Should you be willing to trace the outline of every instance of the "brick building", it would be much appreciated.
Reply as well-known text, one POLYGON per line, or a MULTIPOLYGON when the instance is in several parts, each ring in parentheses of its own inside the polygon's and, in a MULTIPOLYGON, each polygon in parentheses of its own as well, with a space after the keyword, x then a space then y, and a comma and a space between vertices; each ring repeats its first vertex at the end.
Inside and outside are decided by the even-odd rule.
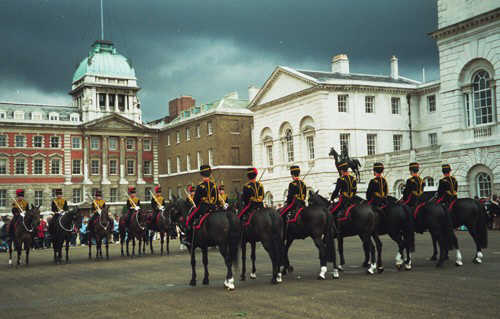
POLYGON ((185 197, 184 190, 188 185, 196 185, 200 182, 199 166, 206 162, 212 166, 214 178, 218 184, 224 183, 227 193, 234 192, 235 188, 239 190, 246 181, 246 168, 250 166, 252 161, 251 140, 252 112, 247 109, 248 101, 240 99, 237 93, 232 93, 215 102, 192 107, 183 111, 169 123, 160 122, 154 126, 160 130, 159 135, 159 178, 164 192, 170 197, 174 195, 185 197))
POLYGON ((142 124, 142 112, 137 93, 139 89, 134 69, 129 60, 118 53, 110 41, 95 41, 89 54, 78 66, 73 77, 71 94, 73 102, 70 106, 0 102, 0 214, 10 213, 10 204, 17 188, 24 188, 27 202, 42 205, 42 210, 48 210, 56 188, 62 188, 64 196, 73 204, 88 205, 88 196, 98 189, 102 189, 104 199, 112 204, 114 213, 119 210, 116 206, 125 204, 127 187, 132 185, 138 187, 138 194, 142 199, 149 197, 149 191, 159 182, 157 160, 158 139, 157 130, 142 124))

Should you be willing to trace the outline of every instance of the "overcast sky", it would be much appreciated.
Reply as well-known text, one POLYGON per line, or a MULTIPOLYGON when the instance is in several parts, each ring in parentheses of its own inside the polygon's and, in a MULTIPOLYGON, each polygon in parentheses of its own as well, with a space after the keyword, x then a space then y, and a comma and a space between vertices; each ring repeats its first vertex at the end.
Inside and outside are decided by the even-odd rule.
MULTIPOLYGON (((142 88, 140 92, 144 118, 150 120, 167 115, 167 101, 180 95, 191 95, 200 103, 212 101, 232 91, 237 91, 246 99, 248 85, 261 86, 277 65, 329 71, 331 57, 339 53, 348 53, 351 72, 374 74, 390 74, 390 55, 398 56, 400 74, 418 80, 422 79, 422 67, 425 67, 427 80, 438 79, 438 55, 435 42, 426 34, 437 29, 436 0, 154 0, 104 0, 105 39, 113 41, 119 52, 131 60, 142 88)), ((91 44, 100 37, 99 0, 0 0, 0 35, 2 42, 0 53, 0 101, 71 104, 71 99, 67 93, 71 88, 72 75, 77 65, 88 53, 91 44)))

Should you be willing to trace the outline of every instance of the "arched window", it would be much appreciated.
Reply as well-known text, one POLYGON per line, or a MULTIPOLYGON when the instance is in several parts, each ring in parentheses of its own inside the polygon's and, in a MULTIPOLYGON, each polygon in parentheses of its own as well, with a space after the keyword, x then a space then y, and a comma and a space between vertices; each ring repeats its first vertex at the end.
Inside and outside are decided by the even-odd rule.
POLYGON ((492 94, 490 86, 490 77, 488 73, 484 70, 480 70, 474 74, 472 80, 473 88, 473 101, 475 120, 476 125, 489 123, 493 122, 492 94))
POLYGON ((489 197, 491 194, 491 177, 487 173, 481 172, 476 177, 476 182, 477 194, 480 198, 489 197))
POLYGON ((434 179, 431 177, 425 177, 424 180, 424 185, 427 187, 433 187, 435 186, 434 179))
POLYGON ((289 129, 288 129, 285 134, 286 147, 287 153, 287 158, 288 162, 294 162, 294 148, 292 131, 289 129))
POLYGON ((273 196, 271 192, 267 192, 265 196, 265 204, 270 207, 273 205, 273 196))

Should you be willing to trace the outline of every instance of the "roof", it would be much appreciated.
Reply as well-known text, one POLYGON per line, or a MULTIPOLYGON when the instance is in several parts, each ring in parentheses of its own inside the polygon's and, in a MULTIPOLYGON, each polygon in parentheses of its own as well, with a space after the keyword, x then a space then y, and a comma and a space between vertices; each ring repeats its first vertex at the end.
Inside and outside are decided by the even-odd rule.
POLYGON ((108 41, 97 41, 92 45, 92 49, 89 53, 89 56, 83 59, 74 73, 73 78, 73 83, 79 80, 86 75, 93 75, 118 78, 136 79, 135 71, 131 64, 130 60, 118 53, 112 42, 108 41))
MULTIPOLYGON (((49 113, 58 113, 59 118, 58 122, 70 121, 70 114, 80 114, 78 107, 71 106, 65 105, 52 105, 42 104, 28 103, 6 102, 0 102, 0 112, 5 112, 5 119, 2 120, 10 121, 14 121, 14 111, 24 111, 24 119, 22 120, 33 122, 37 121, 44 122, 49 121, 49 113), (33 119, 33 114, 38 112, 42 117, 39 119, 33 119)), ((20 121, 18 118, 16 121, 20 121)))
POLYGON ((343 80, 362 81, 379 82, 399 84, 417 84, 417 81, 410 80, 403 77, 398 77, 398 79, 393 78, 389 76, 376 75, 372 75, 352 73, 344 74, 342 73, 332 72, 314 71, 302 70, 295 70, 295 71, 313 78, 318 82, 324 83, 328 83, 332 80, 343 80))

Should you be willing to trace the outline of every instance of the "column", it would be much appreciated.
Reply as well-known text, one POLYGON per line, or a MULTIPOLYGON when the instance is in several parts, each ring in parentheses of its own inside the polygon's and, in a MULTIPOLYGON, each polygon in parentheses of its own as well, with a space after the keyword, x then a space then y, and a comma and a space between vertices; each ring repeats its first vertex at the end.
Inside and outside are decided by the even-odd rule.
POLYGON ((68 185, 72 184, 71 180, 72 172, 72 166, 71 149, 72 145, 71 144, 71 137, 69 133, 65 133, 64 136, 63 140, 64 150, 64 157, 63 164, 64 166, 65 184, 68 185))
POLYGON ((84 171, 84 179, 83 184, 92 184, 91 180, 89 178, 89 173, 90 155, 90 151, 89 153, 90 147, 89 136, 85 136, 83 137, 84 141, 83 149, 84 151, 83 161, 84 171))
POLYGON ((125 137, 120 137, 120 179, 119 183, 122 184, 128 184, 128 182, 125 177, 125 137))
POLYGON ((137 184, 146 184, 146 183, 143 179, 143 169, 142 171, 143 165, 143 138, 138 136, 137 141, 137 184))
POLYGON ((108 143, 108 138, 110 137, 104 136, 103 135, 102 144, 102 184, 111 184, 111 183, 108 178, 108 148, 109 150, 108 143))

